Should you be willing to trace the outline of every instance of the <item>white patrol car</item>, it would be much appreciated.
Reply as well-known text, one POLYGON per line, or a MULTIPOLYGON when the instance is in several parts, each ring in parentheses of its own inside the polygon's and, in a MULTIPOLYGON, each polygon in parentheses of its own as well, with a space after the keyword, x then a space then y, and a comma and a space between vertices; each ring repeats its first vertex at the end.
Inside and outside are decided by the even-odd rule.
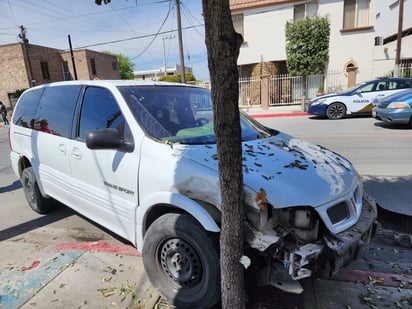
POLYGON ((329 94, 317 97, 311 100, 308 107, 308 114, 322 117, 326 117, 329 119, 340 119, 349 114, 360 113, 371 113, 375 100, 394 93, 406 88, 412 88, 412 78, 383 78, 365 82, 353 87, 342 93, 338 94, 329 94))

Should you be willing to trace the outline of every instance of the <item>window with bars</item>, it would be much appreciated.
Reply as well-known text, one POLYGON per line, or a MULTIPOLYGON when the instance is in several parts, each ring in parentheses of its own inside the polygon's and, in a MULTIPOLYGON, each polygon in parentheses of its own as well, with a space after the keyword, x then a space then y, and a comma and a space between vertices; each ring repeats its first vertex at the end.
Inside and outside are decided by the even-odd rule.
POLYGON ((304 3, 294 5, 294 21, 298 20, 303 19, 307 17, 313 17, 317 15, 318 11, 318 1, 316 0, 314 1, 308 1, 304 3))
POLYGON ((72 79, 69 69, 68 63, 69 62, 65 61, 62 63, 62 67, 63 79, 66 80, 72 80, 72 79))
POLYGON ((90 58, 90 62, 92 74, 95 75, 97 74, 96 69, 95 59, 94 58, 90 58))
POLYGON ((42 75, 43 79, 47 79, 46 80, 50 79, 49 69, 48 67, 48 63, 46 62, 40 62, 42 75))
POLYGON ((232 15, 232 20, 235 31, 240 34, 244 37, 243 14, 238 14, 236 15, 232 15))
POLYGON ((344 0, 344 10, 343 29, 353 29, 371 26, 369 25, 370 5, 370 0, 344 0))

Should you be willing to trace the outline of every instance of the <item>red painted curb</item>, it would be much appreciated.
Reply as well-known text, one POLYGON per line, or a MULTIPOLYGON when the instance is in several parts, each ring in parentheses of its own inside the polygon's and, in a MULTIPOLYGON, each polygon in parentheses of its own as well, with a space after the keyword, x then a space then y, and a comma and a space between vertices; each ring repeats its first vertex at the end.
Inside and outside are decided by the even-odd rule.
POLYGON ((365 271, 353 269, 344 269, 335 276, 336 277, 331 278, 332 280, 343 281, 358 283, 372 283, 378 285, 393 287, 401 287, 405 289, 412 289, 412 275, 403 275, 387 273, 376 272, 370 271, 365 271))
POLYGON ((309 115, 305 112, 298 112, 296 113, 285 113, 267 114, 251 114, 250 116, 253 118, 265 118, 282 117, 292 117, 303 116, 307 116, 309 115))
POLYGON ((82 243, 64 243, 57 245, 50 249, 52 251, 65 251, 63 250, 70 251, 78 250, 89 251, 95 251, 109 253, 113 253, 122 255, 135 256, 141 257, 141 254, 137 250, 137 249, 130 245, 112 244, 107 243, 89 242, 84 242, 82 243))

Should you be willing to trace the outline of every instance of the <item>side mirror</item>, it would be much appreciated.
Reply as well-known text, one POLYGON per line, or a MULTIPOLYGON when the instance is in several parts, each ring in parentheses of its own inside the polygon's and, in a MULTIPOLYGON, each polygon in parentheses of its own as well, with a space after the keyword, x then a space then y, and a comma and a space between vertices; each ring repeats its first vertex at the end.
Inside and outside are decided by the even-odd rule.
POLYGON ((114 128, 109 128, 105 129, 99 129, 93 130, 88 133, 86 137, 86 146, 90 149, 111 149, 124 150, 127 152, 132 152, 134 149, 134 143, 127 142, 122 139, 119 134, 118 130, 114 128))

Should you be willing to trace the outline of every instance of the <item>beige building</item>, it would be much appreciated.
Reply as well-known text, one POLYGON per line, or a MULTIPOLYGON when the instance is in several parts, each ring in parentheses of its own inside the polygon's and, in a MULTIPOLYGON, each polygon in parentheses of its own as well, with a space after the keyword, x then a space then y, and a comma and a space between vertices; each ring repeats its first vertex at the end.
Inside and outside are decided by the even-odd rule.
POLYGON ((0 45, 0 99, 8 108, 15 101, 14 94, 19 91, 38 85, 52 82, 79 79, 77 80, 104 79, 119 79, 119 74, 116 56, 106 54, 86 49, 73 51, 73 57, 71 52, 47 47, 21 43, 0 45))
MULTIPOLYGON (((275 75, 287 73, 286 60, 286 40, 285 31, 286 23, 313 16, 327 17, 330 23, 329 59, 326 70, 330 74, 330 83, 339 86, 332 91, 342 90, 355 84, 371 79, 389 74, 395 68, 396 41, 398 29, 399 1, 365 0, 310 0, 306 1, 292 0, 256 0, 252 1, 238 0, 230 0, 230 4, 233 21, 236 31, 242 34, 244 41, 241 47, 238 62, 240 73, 243 77, 258 76, 266 74, 275 75)), ((400 60, 402 65, 409 66, 412 62, 412 20, 408 15, 412 10, 412 1, 404 1, 404 12, 400 60)))

